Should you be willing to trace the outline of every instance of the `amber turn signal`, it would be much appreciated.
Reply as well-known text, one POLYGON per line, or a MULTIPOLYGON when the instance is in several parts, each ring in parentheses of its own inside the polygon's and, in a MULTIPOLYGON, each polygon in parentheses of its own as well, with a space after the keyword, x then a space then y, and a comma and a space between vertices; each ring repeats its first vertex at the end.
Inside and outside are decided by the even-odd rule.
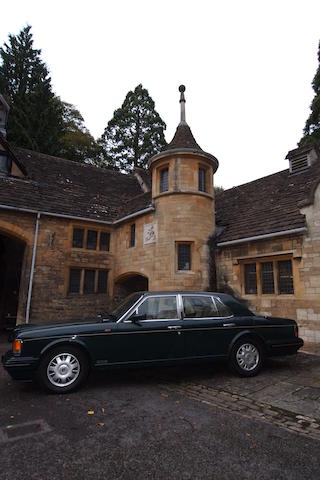
POLYGON ((297 325, 295 327, 295 336, 298 337, 299 337, 299 329, 297 325))
POLYGON ((19 354, 21 353, 22 345, 22 340, 17 339, 15 340, 14 340, 12 349, 14 354, 19 354))

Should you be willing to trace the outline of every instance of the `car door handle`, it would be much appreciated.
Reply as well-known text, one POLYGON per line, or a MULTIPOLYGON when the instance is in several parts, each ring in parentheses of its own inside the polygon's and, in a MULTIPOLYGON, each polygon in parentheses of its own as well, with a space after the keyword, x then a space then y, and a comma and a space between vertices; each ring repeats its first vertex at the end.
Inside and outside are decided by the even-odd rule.
POLYGON ((170 330, 176 330, 181 329, 181 326, 168 326, 167 328, 170 330))
POLYGON ((237 325, 234 323, 223 323, 223 327, 233 327, 237 325))

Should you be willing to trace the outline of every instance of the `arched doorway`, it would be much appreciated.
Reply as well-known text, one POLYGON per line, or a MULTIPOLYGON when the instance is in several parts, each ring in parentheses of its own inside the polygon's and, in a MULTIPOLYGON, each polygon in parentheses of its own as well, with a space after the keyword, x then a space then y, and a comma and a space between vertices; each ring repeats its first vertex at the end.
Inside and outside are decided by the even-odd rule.
POLYGON ((120 276, 115 282, 114 289, 114 297, 123 298, 127 296, 132 293, 142 291, 148 291, 148 278, 145 276, 138 273, 132 273, 128 273, 120 276))
POLYGON ((12 328, 16 325, 16 323, 19 299, 21 272, 25 247, 25 243, 18 239, 5 235, 0 232, 0 330, 12 328))

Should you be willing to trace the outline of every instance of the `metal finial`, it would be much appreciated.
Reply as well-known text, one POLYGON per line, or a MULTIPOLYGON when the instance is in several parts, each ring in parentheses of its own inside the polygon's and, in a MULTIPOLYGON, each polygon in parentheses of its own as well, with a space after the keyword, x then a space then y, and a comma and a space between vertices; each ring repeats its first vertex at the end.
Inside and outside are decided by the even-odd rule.
POLYGON ((186 122, 185 115, 185 102, 186 102, 184 94, 185 90, 186 89, 184 85, 180 85, 179 88, 180 96, 180 100, 181 118, 181 122, 186 122))

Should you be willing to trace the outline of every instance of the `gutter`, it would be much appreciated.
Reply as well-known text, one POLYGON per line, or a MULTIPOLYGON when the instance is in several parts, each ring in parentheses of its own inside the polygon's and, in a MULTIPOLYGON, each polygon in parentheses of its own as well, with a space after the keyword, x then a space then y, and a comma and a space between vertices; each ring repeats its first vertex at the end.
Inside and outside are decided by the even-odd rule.
POLYGON ((121 218, 117 220, 112 222, 113 225, 118 224, 128 219, 130 219, 141 215, 147 213, 156 211, 154 210, 156 209, 152 206, 151 206, 144 209, 131 214, 121 218))
POLYGON ((218 248, 219 247, 240 244, 240 243, 244 243, 252 241, 267 239, 282 236, 303 233, 307 231, 307 227, 301 227, 299 228, 277 232, 249 237, 223 242, 217 243, 218 248))
POLYGON ((146 213, 155 211, 155 208, 152 206, 143 209, 114 221, 106 221, 102 220, 70 215, 65 214, 53 213, 44 211, 40 211, 31 209, 15 207, 2 204, 0 204, 0 209, 2 209, 21 212, 25 213, 38 214, 38 213, 43 216, 46 216, 62 218, 74 220, 78 220, 95 223, 103 224, 111 226, 117 224, 126 220, 146 213))
POLYGON ((29 283, 27 301, 26 311, 25 322, 27 324, 29 323, 30 315, 31 296, 32 296, 33 281, 35 265, 35 261, 36 257, 38 240, 39 226, 41 214, 39 213, 41 212, 37 212, 36 222, 35 226, 34 241, 31 266, 30 272, 29 283))

